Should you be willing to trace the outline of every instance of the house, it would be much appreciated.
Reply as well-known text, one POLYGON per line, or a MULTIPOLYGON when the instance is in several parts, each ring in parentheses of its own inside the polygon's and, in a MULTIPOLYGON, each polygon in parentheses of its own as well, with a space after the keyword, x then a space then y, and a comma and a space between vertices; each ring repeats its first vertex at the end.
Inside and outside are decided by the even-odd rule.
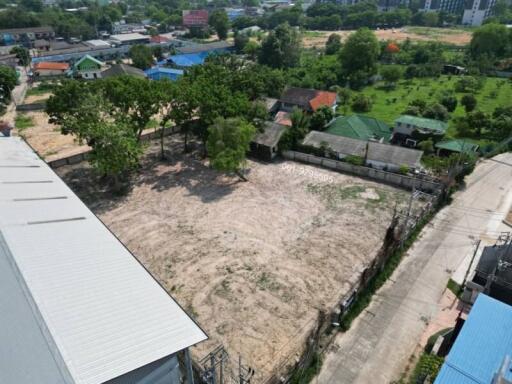
POLYGON ((512 332, 512 307, 483 294, 480 294, 463 325, 436 379, 434 384, 506 384, 512 382, 512 332))
POLYGON ((168 57, 167 62, 171 65, 178 68, 185 68, 203 64, 208 56, 208 52, 201 52, 199 53, 182 54, 172 55, 168 57))
POLYGON ((174 81, 184 74, 184 71, 178 69, 161 67, 157 66, 144 71, 146 75, 149 79, 154 80, 168 79, 174 81))
POLYGON ((266 110, 269 115, 274 115, 277 111, 279 107, 279 100, 275 98, 266 97, 262 99, 262 100, 265 106, 266 110))
POLYGON ((52 27, 31 27, 27 28, 20 28, 4 29, 0 30, 0 36, 3 41, 3 45, 11 45, 19 43, 23 45, 28 48, 33 48, 33 42, 38 39, 54 40, 55 36, 55 33, 52 27))
POLYGON ((192 372, 188 348, 206 339, 206 334, 201 329, 131 253, 87 207, 44 161, 19 137, 0 137, 0 260, 0 326, 3 331, 0 346, 0 383, 21 384, 47 383, 58 384, 77 384, 182 383, 187 372, 192 372))
POLYGON ((154 44, 165 44, 170 42, 171 40, 171 39, 165 36, 161 35, 150 36, 150 42, 154 44))
POLYGON ((477 153, 480 146, 476 144, 464 139, 454 139, 452 140, 446 140, 435 144, 435 148, 437 149, 438 155, 449 155, 455 153, 477 153))
POLYGON ((123 64, 114 64, 109 68, 101 72, 101 78, 118 77, 116 76, 128 75, 143 78, 147 77, 143 70, 137 68, 129 65, 123 64))
POLYGON ((272 122, 266 122, 264 126, 264 131, 257 134, 250 143, 250 154, 255 157, 268 162, 272 161, 277 154, 279 141, 284 133, 286 132, 287 128, 286 126, 272 122))
POLYGON ((385 123, 372 117, 361 115, 353 115, 351 116, 339 116, 329 123, 326 127, 325 132, 336 135, 367 141, 389 142, 393 130, 385 123))
POLYGON ((447 123, 438 120, 415 116, 407 115, 403 115, 395 120, 395 125, 393 131, 393 135, 392 142, 403 144, 415 147, 420 140, 429 137, 435 137, 440 138, 444 136, 447 129, 447 123))
POLYGON ((290 112, 295 108, 298 108, 306 112, 314 112, 324 105, 335 110, 337 103, 337 94, 334 92, 322 91, 311 89, 298 88, 294 87, 290 87, 285 90, 280 99, 280 108, 285 111, 290 112))
POLYGON ((182 13, 183 26, 187 28, 207 28, 208 26, 209 14, 207 10, 183 10, 182 13))
POLYGON ((307 146, 311 146, 318 149, 324 148, 332 153, 336 159, 341 160, 349 156, 355 156, 364 159, 366 165, 378 169, 394 172, 398 171, 404 166, 410 169, 417 169, 421 167, 420 161, 424 151, 417 150, 393 145, 370 141, 366 141, 335 135, 324 132, 314 131, 310 131, 301 144, 307 146))
POLYGON ((122 21, 120 22, 114 22, 112 26, 112 33, 115 34, 141 33, 145 33, 146 31, 145 25, 141 23, 126 23, 122 21))
POLYGON ((40 62, 33 64, 32 73, 35 78, 41 77, 62 76, 67 74, 70 68, 69 63, 55 62, 40 62))
POLYGON ((512 240, 508 239, 503 243, 498 243, 492 246, 484 247, 482 253, 475 269, 468 279, 464 288, 462 300, 468 303, 473 303, 478 295, 481 292, 505 303, 512 305, 512 240))
POLYGON ((91 48, 96 49, 107 49, 112 47, 112 45, 108 42, 103 40, 95 39, 91 39, 93 40, 88 40, 84 42, 85 45, 91 48))
POLYGON ((223 40, 221 41, 217 41, 209 43, 199 44, 194 44, 181 47, 177 47, 177 52, 181 54, 200 53, 205 52, 209 54, 216 53, 216 54, 223 53, 231 53, 234 49, 234 44, 223 40))
POLYGON ((467 73, 467 72, 466 68, 461 66, 455 65, 446 64, 444 65, 443 66, 443 72, 444 74, 448 74, 461 75, 467 73))
POLYGON ((36 39, 33 43, 33 48, 34 48, 40 51, 47 51, 50 49, 51 45, 50 41, 49 41, 45 39, 36 39))
POLYGON ((86 79, 94 79, 101 78, 101 73, 105 65, 104 63, 89 55, 85 55, 79 60, 74 64, 74 71, 75 77, 86 79))
POLYGON ((274 122, 276 123, 290 127, 292 126, 292 122, 291 120, 290 113, 283 111, 278 111, 275 116, 274 118, 274 122))
POLYGON ((142 35, 141 33, 125 33, 123 34, 116 34, 110 36, 110 41, 114 44, 118 46, 123 45, 148 44, 150 41, 150 36, 146 35, 142 35))

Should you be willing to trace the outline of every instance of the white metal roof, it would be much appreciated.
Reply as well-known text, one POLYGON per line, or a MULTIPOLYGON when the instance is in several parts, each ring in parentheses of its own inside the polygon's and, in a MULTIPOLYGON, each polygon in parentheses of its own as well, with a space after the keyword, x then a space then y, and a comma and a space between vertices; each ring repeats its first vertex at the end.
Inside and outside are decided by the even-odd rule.
MULTIPOLYGON (((26 287, 25 294, 39 315, 34 318, 41 328, 47 329, 46 340, 49 346, 54 345, 54 360, 63 362, 74 383, 100 384, 207 339, 205 333, 200 329, 103 224, 78 198, 52 170, 18 137, 5 138, 0 136, 0 231, 15 270, 19 273, 18 280, 26 287)), ((0 333, 0 356, 16 346, 5 344, 4 336, 0 333)), ((17 366, 7 367, 13 369, 29 369, 30 361, 26 360, 17 366)), ((7 373, 0 370, 0 383, 9 382, 7 373)), ((0 329, 5 330, 5 319, 0 315, 0 329)), ((6 279, 0 279, 0 290, 5 290, 6 279)), ((4 309, 0 299, 0 313, 4 309)))
POLYGON ((119 34, 111 35, 109 39, 114 40, 121 42, 127 42, 136 40, 140 40, 144 39, 149 41, 150 37, 151 36, 145 35, 143 35, 139 33, 128 33, 124 34, 119 34))

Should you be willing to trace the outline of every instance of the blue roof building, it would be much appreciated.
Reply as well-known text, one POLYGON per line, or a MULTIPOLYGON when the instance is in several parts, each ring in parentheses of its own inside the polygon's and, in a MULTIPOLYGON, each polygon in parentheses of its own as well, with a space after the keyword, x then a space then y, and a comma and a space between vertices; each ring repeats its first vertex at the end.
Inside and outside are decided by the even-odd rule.
POLYGON ((154 67, 144 71, 146 75, 149 79, 154 80, 168 79, 174 81, 178 79, 179 77, 183 75, 184 71, 182 70, 172 68, 154 67))
POLYGON ((173 55, 168 58, 168 62, 169 62, 178 67, 189 67, 197 65, 202 65, 205 61, 210 52, 206 51, 205 52, 195 53, 183 54, 173 55))
POLYGON ((511 364, 512 348, 512 307, 483 294, 479 294, 475 303, 440 371, 434 384, 488 384, 502 382, 510 382, 512 378, 511 364))

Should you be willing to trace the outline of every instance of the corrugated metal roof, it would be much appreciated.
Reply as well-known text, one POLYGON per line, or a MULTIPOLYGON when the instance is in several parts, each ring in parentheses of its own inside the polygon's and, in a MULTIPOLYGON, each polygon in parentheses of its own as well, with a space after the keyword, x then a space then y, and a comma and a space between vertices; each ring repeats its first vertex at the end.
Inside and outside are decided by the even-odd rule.
POLYGON ((320 148, 324 142, 329 148, 338 153, 346 156, 349 155, 363 157, 366 155, 367 160, 400 166, 404 165, 410 167, 418 167, 423 153, 423 151, 387 144, 360 140, 342 136, 333 135, 328 133, 316 131, 312 131, 304 138, 303 145, 309 145, 320 148))
POLYGON ((350 116, 340 116, 329 123, 325 131, 325 132, 336 135, 363 140, 371 140, 369 139, 379 140, 383 139, 384 142, 389 142, 392 131, 388 125, 381 121, 368 116, 360 115, 354 115, 350 116))
MULTIPOLYGON (((40 315, 40 325, 48 329, 48 344, 54 343, 61 358, 75 383, 86 384, 100 384, 207 339, 206 335, 188 316, 115 237, 48 166, 19 138, 0 138, 0 230, 17 269, 40 315)), ((6 368, 14 371, 30 369, 42 363, 26 359, 6 368)), ((0 382, 10 383, 8 373, 0 369, 0 382)), ((0 329, 9 329, 5 315, 0 317, 0 329)), ((0 278, 0 290, 7 290, 5 279, 0 278)), ((21 337, 12 342, 24 343, 25 339, 21 337)), ((19 384, 39 382, 29 381, 15 381, 19 384)), ((1 345, 0 351, 4 351, 7 346, 1 345)), ((19 348, 11 344, 8 348, 19 348)))
POLYGON ((480 293, 466 321, 436 379, 435 384, 483 384, 491 383, 494 375, 498 372, 506 356, 512 356, 512 307, 480 293))
POLYGON ((419 129, 423 129, 431 131, 434 131, 438 133, 444 133, 447 129, 448 125, 445 122, 433 119, 409 115, 403 115, 395 120, 395 123, 408 124, 416 127, 419 129))
POLYGON ((196 65, 201 65, 205 62, 207 55, 208 57, 208 52, 202 52, 198 53, 193 53, 185 54, 173 55, 168 58, 168 61, 173 63, 177 66, 182 67, 188 67, 196 65))

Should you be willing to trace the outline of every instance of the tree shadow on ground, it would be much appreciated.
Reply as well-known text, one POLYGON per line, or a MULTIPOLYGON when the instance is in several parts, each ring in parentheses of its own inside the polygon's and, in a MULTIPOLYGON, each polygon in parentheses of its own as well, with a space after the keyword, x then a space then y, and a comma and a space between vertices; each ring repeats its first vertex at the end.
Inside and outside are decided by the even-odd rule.
POLYGON ((99 176, 91 166, 85 162, 71 166, 65 166, 58 170, 59 174, 66 183, 82 200, 89 207, 98 215, 116 208, 124 202, 134 187, 143 186, 148 186, 156 192, 162 192, 174 188, 185 188, 191 196, 195 196, 205 203, 215 202, 230 194, 240 182, 238 178, 225 175, 207 166, 202 158, 199 142, 193 142, 189 144, 190 152, 183 154, 183 141, 178 135, 174 135, 166 141, 165 160, 160 159, 159 145, 156 141, 149 144, 142 159, 140 168, 128 178, 119 192, 114 193, 108 180, 99 176))

